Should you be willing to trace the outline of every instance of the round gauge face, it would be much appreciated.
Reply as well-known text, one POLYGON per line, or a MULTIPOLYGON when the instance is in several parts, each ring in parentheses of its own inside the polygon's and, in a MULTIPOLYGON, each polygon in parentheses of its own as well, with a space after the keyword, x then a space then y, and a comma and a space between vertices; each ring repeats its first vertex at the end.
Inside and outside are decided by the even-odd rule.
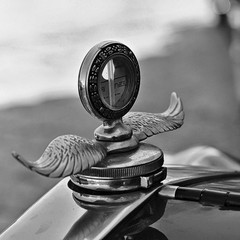
POLYGON ((136 99, 139 90, 140 82, 140 72, 138 63, 136 58, 132 51, 126 46, 117 42, 103 42, 90 49, 81 66, 79 74, 79 92, 80 98, 86 110, 91 114, 103 120, 114 119, 119 119, 129 111, 136 99))
POLYGON ((131 64, 128 59, 123 56, 116 56, 109 60, 105 65, 101 73, 98 86, 99 90, 100 97, 104 105, 108 108, 112 110, 119 110, 125 107, 129 101, 131 97, 134 86, 133 73, 131 68, 131 64))

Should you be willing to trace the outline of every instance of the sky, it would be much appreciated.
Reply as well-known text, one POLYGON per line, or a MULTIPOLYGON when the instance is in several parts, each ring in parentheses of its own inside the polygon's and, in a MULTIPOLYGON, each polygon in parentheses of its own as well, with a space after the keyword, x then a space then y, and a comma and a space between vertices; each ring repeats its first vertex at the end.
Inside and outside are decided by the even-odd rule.
POLYGON ((101 41, 110 40, 116 40, 128 45, 139 59, 149 56, 166 54, 165 46, 175 40, 174 29, 182 24, 189 25, 212 24, 214 16, 210 6, 210 1, 204 0, 151 0, 147 1, 143 0, 100 0, 40 0, 0 0, 0 109, 13 105, 32 104, 47 98, 52 98, 68 96, 77 96, 77 80, 79 68, 84 57, 90 48, 101 41))

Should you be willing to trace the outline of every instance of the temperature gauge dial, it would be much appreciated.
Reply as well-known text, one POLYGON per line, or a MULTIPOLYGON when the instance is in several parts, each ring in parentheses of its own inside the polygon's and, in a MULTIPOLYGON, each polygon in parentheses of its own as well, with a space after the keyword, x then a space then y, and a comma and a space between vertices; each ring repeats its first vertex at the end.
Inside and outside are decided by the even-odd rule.
POLYGON ((91 114, 102 120, 111 119, 119 119, 129 111, 136 99, 139 90, 140 80, 140 75, 139 66, 136 58, 132 51, 126 46, 117 42, 102 42, 91 49, 86 56, 81 66, 79 76, 79 94, 82 102, 86 110, 91 114))

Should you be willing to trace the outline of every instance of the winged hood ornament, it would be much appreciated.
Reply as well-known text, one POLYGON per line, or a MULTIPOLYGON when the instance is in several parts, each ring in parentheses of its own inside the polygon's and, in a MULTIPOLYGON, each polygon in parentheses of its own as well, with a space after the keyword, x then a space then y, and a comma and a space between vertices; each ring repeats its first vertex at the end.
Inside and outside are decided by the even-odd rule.
MULTIPOLYGON (((42 175, 49 177, 58 178, 77 175, 87 171, 99 163, 106 161, 117 154, 123 156, 126 152, 137 151, 136 149, 141 148, 141 151, 145 151, 148 146, 142 145, 139 142, 154 135, 176 129, 182 126, 184 118, 183 106, 181 100, 176 93, 172 93, 169 107, 164 113, 128 112, 134 103, 138 94, 140 83, 140 72, 138 63, 136 58, 132 51, 126 46, 120 43, 110 41, 108 42, 103 42, 93 47, 86 56, 81 66, 79 74, 79 95, 85 109, 92 115, 103 121, 102 125, 96 129, 94 133, 95 139, 91 140, 75 135, 69 135, 59 136, 50 143, 40 158, 35 162, 27 160, 16 152, 12 153, 13 157, 26 167, 42 175)), ((160 151, 150 147, 151 153, 156 155, 159 160, 160 151)), ((134 168, 136 171, 136 166, 140 165, 135 163, 134 168)), ((103 173, 106 174, 106 168, 103 173)), ((120 169, 119 165, 116 169, 120 169)))
POLYGON ((26 167, 33 171, 46 176, 55 178, 69 176, 80 172, 91 167, 100 161, 104 159, 107 153, 106 149, 100 144, 93 140, 93 141, 74 135, 64 135, 56 138, 49 144, 42 155, 38 160, 34 162, 26 160, 20 155, 14 151, 12 154, 16 159, 26 167))
POLYGON ((130 127, 133 131, 133 133, 138 139, 140 141, 157 134, 169 131, 174 130, 182 126, 184 119, 184 115, 182 103, 180 99, 174 91, 171 95, 171 99, 170 104, 168 108, 165 112, 161 113, 134 112, 130 112, 126 114, 123 118, 124 124, 130 127))

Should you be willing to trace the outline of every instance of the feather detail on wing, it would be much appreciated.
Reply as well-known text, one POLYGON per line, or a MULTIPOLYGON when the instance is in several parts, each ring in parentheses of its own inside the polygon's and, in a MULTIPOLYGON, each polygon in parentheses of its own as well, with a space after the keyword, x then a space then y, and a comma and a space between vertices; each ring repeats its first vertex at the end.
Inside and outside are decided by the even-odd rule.
POLYGON ((176 129, 182 126, 184 119, 184 115, 182 103, 180 99, 174 91, 171 95, 170 105, 166 111, 162 113, 156 113, 134 112, 130 112, 126 114, 123 118, 123 123, 128 126, 132 128, 133 134, 137 137, 139 141, 146 139, 146 138, 157 134, 176 129))
POLYGON ((64 135, 56 138, 49 144, 42 155, 38 160, 34 162, 25 160, 22 156, 14 152, 12 153, 13 157, 17 159, 23 165, 31 170, 36 172, 42 175, 50 177, 57 178, 63 177, 79 173, 84 170, 90 168, 98 162, 104 159, 107 153, 106 149, 101 145, 93 140, 92 141, 75 135, 64 135))

